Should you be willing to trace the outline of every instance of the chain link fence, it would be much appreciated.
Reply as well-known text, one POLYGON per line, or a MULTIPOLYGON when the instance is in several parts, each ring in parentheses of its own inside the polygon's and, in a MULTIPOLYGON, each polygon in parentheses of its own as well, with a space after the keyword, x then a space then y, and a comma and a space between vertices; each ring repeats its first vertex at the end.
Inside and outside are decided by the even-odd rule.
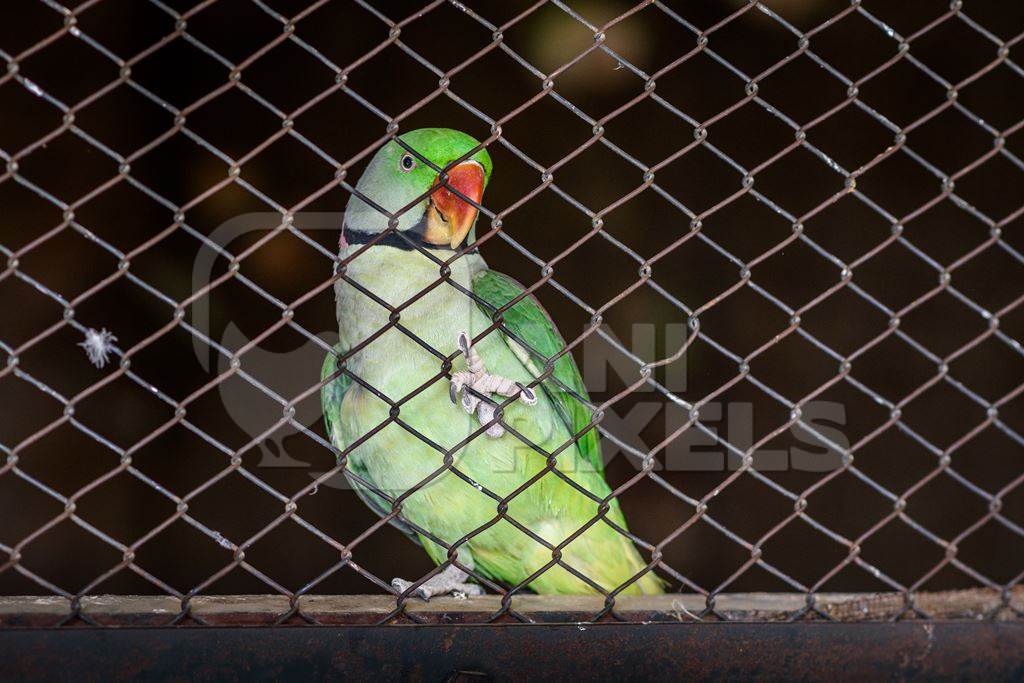
MULTIPOLYGON (((757 607, 737 607, 737 591, 784 592, 771 618, 839 618, 834 592, 886 593, 884 619, 929 618, 944 613, 933 591, 980 588, 977 617, 1020 618, 1024 547, 1023 258, 1018 236, 1024 205, 1022 69, 1013 56, 1024 35, 1024 14, 1007 3, 763 2, 538 2, 497 6, 440 0, 421 5, 319 0, 87 1, 73 7, 43 0, 10 5, 2 43, 0 216, 3 429, 0 433, 0 594, 48 597, 51 623, 118 623, 96 594, 150 595, 161 624, 214 623, 196 605, 214 595, 262 595, 270 623, 322 622, 317 595, 380 593, 360 619, 387 623, 430 620, 414 591, 495 522, 511 523, 551 553, 540 573, 558 567, 578 577, 598 597, 582 619, 639 618, 620 587, 603 587, 562 559, 562 550, 620 501, 646 566, 681 596, 652 611, 687 620, 757 618, 757 607), (495 269, 515 274, 548 308, 585 373, 612 494, 591 497, 599 514, 563 542, 551 543, 507 514, 508 502, 542 476, 564 478, 553 453, 521 439, 546 467, 509 496, 488 491, 459 470, 455 456, 401 420, 406 397, 377 395, 394 408, 388 424, 415 433, 442 464, 429 479, 396 496, 347 471, 389 503, 380 519, 340 485, 353 448, 335 449, 319 417, 322 382, 318 365, 337 339, 333 289, 367 248, 339 260, 341 211, 368 159, 394 136, 427 124, 463 129, 494 157, 496 174, 479 213, 475 245, 495 269), (494 503, 494 519, 453 544, 417 528, 448 551, 448 562, 436 568, 392 526, 405 500, 436 477, 461 477, 494 503), (593 361, 620 374, 594 385, 593 361), (406 592, 391 587, 398 575, 417 578, 406 592)), ((500 585, 458 563, 495 596, 471 600, 478 620, 532 620, 527 584, 500 585)), ((393 319, 366 343, 401 325, 401 312, 433 288, 453 286, 443 257, 416 246, 441 272, 431 287, 391 310, 393 319)), ((448 384, 455 359, 419 340, 437 360, 435 383, 448 384)), ((488 334, 505 333, 503 309, 488 334)))

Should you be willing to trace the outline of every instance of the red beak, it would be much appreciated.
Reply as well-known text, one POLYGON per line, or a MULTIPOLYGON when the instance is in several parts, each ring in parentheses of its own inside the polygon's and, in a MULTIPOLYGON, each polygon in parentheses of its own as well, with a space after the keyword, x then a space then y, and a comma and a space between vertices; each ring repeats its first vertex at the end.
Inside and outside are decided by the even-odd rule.
POLYGON ((438 220, 428 220, 426 239, 435 244, 447 244, 453 249, 457 248, 466 237, 474 222, 478 212, 477 207, 463 199, 459 194, 471 200, 476 204, 481 204, 484 186, 484 172, 481 165, 474 161, 465 161, 447 171, 447 179, 443 184, 439 175, 434 185, 435 189, 429 200, 438 220))

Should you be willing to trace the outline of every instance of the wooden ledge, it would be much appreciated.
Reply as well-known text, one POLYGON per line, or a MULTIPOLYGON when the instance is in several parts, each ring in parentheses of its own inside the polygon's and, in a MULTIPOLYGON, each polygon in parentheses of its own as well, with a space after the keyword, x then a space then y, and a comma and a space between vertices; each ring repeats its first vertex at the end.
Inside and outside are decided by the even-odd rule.
MULTIPOLYGON (((1017 586, 1011 594, 1010 609, 1000 609, 1001 593, 993 588, 915 593, 914 606, 934 619, 1020 621, 1024 606, 1024 586, 1017 586)), ((101 595, 81 598, 81 613, 98 624, 132 626, 169 624, 181 612, 180 600, 171 596, 123 596, 101 595)), ((249 595, 241 596, 195 596, 190 602, 191 614, 199 619, 184 622, 223 625, 249 625, 272 624, 289 611, 289 598, 278 595, 249 595)), ((302 613, 324 624, 376 624, 395 609, 395 597, 386 595, 301 596, 299 603, 302 613)), ((730 621, 785 621, 807 604, 806 595, 797 593, 735 593, 718 595, 715 600, 715 609, 730 621)), ((836 621, 889 621, 905 611, 904 597, 897 593, 817 593, 815 606, 836 621)), ((642 622, 696 622, 705 607, 705 597, 693 594, 670 594, 651 596, 621 597, 616 601, 616 613, 627 620, 642 622)), ((449 624, 486 622, 501 608, 501 598, 497 594, 462 599, 446 597, 425 602, 414 597, 406 602, 406 611, 427 622, 449 624)), ((605 605, 602 597, 517 595, 512 600, 512 610, 539 622, 587 622, 605 605)), ((58 596, 0 596, 0 627, 46 627, 60 622, 70 614, 70 601, 58 596)), ((516 621, 507 615, 500 621, 516 621)), ((287 623, 303 623, 297 618, 287 623)))

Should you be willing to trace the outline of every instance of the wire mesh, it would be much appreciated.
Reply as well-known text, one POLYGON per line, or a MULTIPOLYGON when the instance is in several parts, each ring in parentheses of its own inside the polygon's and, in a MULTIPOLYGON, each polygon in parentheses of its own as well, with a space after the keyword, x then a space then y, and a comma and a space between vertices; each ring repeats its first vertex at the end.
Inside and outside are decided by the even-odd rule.
MULTIPOLYGON (((807 596, 789 618, 831 618, 816 602, 821 593, 852 572, 904 600, 894 619, 930 616, 914 599, 950 571, 1001 596, 987 617, 1022 616, 1011 597, 1021 581, 1022 513, 1020 325, 1024 257, 1008 235, 1024 214, 1017 185, 1024 177, 1019 148, 1024 113, 1006 104, 998 126, 975 112, 971 93, 997 78, 1002 99, 1018 101, 1023 70, 1011 54, 1024 35, 1024 20, 986 26, 959 0, 930 13, 908 10, 905 30, 889 25, 884 2, 810 3, 719 3, 709 15, 654 0, 614 10, 543 0, 509 10, 436 0, 401 15, 368 1, 280 3, 268 0, 141 3, 165 29, 132 38, 91 28, 111 23, 114 0, 91 0, 74 7, 41 0, 41 25, 57 25, 22 49, 0 52, 6 66, 0 93, 26 93, 59 123, 1 150, 8 207, 39 200, 56 222, 5 225, 0 247, 7 261, 0 280, 28 286, 6 299, 5 318, 24 316, 14 305, 40 307, 45 324, 18 339, 0 333, 6 412, 32 414, 31 428, 1 441, 0 481, 44 498, 0 539, 0 575, 68 601, 62 623, 93 622, 82 601, 128 573, 181 607, 169 623, 205 623, 191 608, 195 596, 215 594, 225 578, 243 572, 255 589, 289 599, 276 621, 317 621, 301 603, 340 574, 357 574, 365 587, 395 597, 382 622, 420 620, 406 608, 416 587, 453 563, 502 598, 491 619, 531 619, 514 606, 537 574, 560 566, 605 598, 594 618, 618 617, 617 596, 641 576, 609 591, 563 559, 561 549, 606 517, 610 501, 638 489, 671 499, 656 528, 641 502, 626 511, 647 568, 705 601, 696 619, 728 619, 715 598, 741 586, 780 588, 807 596), (634 374, 592 404, 605 450, 623 451, 634 464, 603 499, 580 487, 556 467, 556 456, 583 435, 548 453, 506 423, 505 428, 548 465, 508 497, 478 487, 494 504, 494 518, 453 544, 412 526, 447 549, 449 559, 401 593, 367 563, 381 548, 406 499, 438 476, 455 476, 479 487, 454 462, 460 447, 483 436, 486 425, 446 450, 402 420, 401 407, 428 386, 449 380, 454 359, 416 338, 437 360, 437 375, 407 397, 377 395, 394 409, 365 439, 392 423, 417 436, 444 463, 428 479, 394 497, 347 471, 389 501, 390 513, 348 536, 304 511, 319 489, 346 469, 354 444, 340 451, 297 411, 319 406, 320 381, 284 394, 246 365, 256 349, 285 332, 327 354, 332 344, 301 316, 331 298, 337 281, 359 286, 345 271, 373 244, 344 259, 302 217, 326 205, 335 209, 354 190, 357 167, 439 103, 478 123, 480 144, 533 175, 503 207, 481 205, 475 248, 499 250, 530 266, 527 293, 551 297, 583 323, 581 332, 559 322, 570 354, 598 342, 634 365, 634 374), (113 292, 150 310, 145 334, 129 336, 110 322, 111 367, 71 390, 34 369, 34 353, 74 355, 63 338, 83 338, 108 320, 94 303, 113 292), (543 476, 560 477, 599 506, 599 514, 561 543, 550 543, 507 513, 508 502, 543 476), (551 552, 551 561, 519 585, 501 586, 458 562, 457 550, 500 520, 513 525, 551 552), (121 247, 86 217, 91 205, 126 189, 172 217, 129 249, 121 247), (186 392, 169 391, 137 367, 163 340, 180 336, 217 359, 205 382, 186 392), (157 425, 114 439, 81 409, 121 382, 132 383, 162 406, 157 425), (334 464, 292 489, 272 483, 253 460, 264 441, 288 429, 334 464), (142 487, 134 502, 166 508, 140 536, 120 536, 80 509, 85 498, 127 478, 142 487), (166 435, 187 431, 214 455, 193 485, 169 487, 138 464, 166 435), (282 535, 309 535, 332 556, 296 587, 263 570, 252 552, 282 535), (192 561, 176 553, 144 566, 139 555, 167 542, 165 532, 183 524, 229 556, 187 585, 165 579, 167 567, 192 561), (658 306, 689 331, 684 340, 650 357, 637 352, 608 329, 606 321, 635 306, 639 322, 658 306), (54 486, 29 465, 49 437, 49 451, 72 457, 69 428, 114 458, 73 487, 54 486), (721 449, 732 464, 710 487, 694 491, 664 469, 669 445, 695 437, 721 449), (202 416, 216 393, 233 382, 271 408, 241 443, 205 425, 202 416), (216 238, 202 207, 232 191, 275 218, 235 251, 216 238), (784 485, 756 456, 789 435, 839 455, 835 467, 784 485), (155 124, 142 144, 109 143, 83 120, 97 105, 127 93, 155 124), (194 321, 195 310, 221 294, 269 314, 245 342, 229 346, 194 321), (684 416, 649 447, 629 439, 608 420, 643 393, 650 392, 684 416), (217 256, 217 274, 185 291, 142 263, 177 239, 217 256), (229 480, 253 486, 272 517, 230 538, 194 510, 212 492, 235 517, 249 512, 221 489, 229 480), (497 60, 531 83, 532 95, 493 114, 459 90, 497 60), (657 248, 639 249, 613 227, 616 211, 654 197, 672 212, 657 248), (561 87, 597 57, 612 65, 602 77, 626 79, 636 91, 600 117, 589 113, 581 86, 561 87), (531 207, 552 198, 585 229, 551 245, 520 238, 513 224, 531 207), (846 441, 804 413, 810 404, 832 395, 872 406, 868 426, 846 441), (301 285, 282 297, 246 268, 284 240, 301 252, 301 285), (76 585, 48 577, 29 556, 34 548, 64 563, 98 545, 120 558, 76 585), (772 415, 753 436, 723 435, 710 415, 741 390, 772 415), (451 68, 441 68, 409 34, 432 31, 455 17, 475 30, 451 68), (327 9, 358 16, 386 37, 340 52, 315 29, 327 9), (163 149, 173 164, 200 152, 219 167, 166 190, 137 171, 163 149), (545 164, 518 123, 531 115, 588 132, 545 164), (512 38, 540 16, 555 17, 558 63, 541 69, 512 38), (560 182, 564 175, 610 173, 590 161, 627 168, 629 181, 597 204, 560 182), (673 550, 694 535, 730 547, 731 569, 703 573, 673 550), (926 566, 905 579, 886 569, 885 553, 901 553, 902 535, 872 554, 864 550, 896 528, 914 537, 926 566), (674 56, 660 67, 640 63, 630 29, 637 21, 658 22, 674 56), (988 57, 937 70, 919 56, 918 45, 973 40, 988 57), (406 64, 395 89, 418 96, 390 109, 373 103, 357 79, 388 78, 384 56, 406 64), (315 123, 320 105, 338 98, 370 120, 339 155, 337 127, 354 131, 355 113, 329 127, 315 123), (670 182, 674 166, 697 160, 717 164, 729 180, 684 191, 670 182), (911 502, 939 483, 950 488, 925 496, 932 511, 951 488, 971 501, 950 512, 955 523, 940 531, 911 502), (687 68, 714 69, 716 92, 680 104, 669 81, 687 68), (896 357, 905 386, 886 392, 857 372, 874 353, 896 357), (842 301, 866 330, 840 339, 806 322, 842 301), (595 270, 593 252, 605 256, 602 275, 629 273, 598 306, 577 293, 595 270), (842 505, 873 499, 872 520, 855 529, 836 521, 836 485, 856 489, 842 505), (86 242, 104 253, 111 268, 83 289, 71 261, 86 242), (642 111, 657 161, 618 142, 623 119, 642 111), (919 267, 928 285, 872 289, 858 274, 919 267), (218 7, 245 26, 246 43, 220 47, 224 37, 201 26, 218 7), (819 226, 837 212, 869 247, 854 252, 819 226), (33 252, 68 263, 68 287, 54 286, 31 265, 33 252), (287 97, 261 95, 260 69, 276 62, 294 90, 287 97), (270 120, 272 132, 247 141, 220 135, 249 115, 270 120), (684 361, 710 370, 683 391, 670 386, 663 372, 684 361), (972 461, 1006 454, 1008 473, 978 483, 969 473, 972 461), (814 140, 829 125, 852 137, 855 154, 828 152, 814 140), (756 29, 772 47, 755 60, 726 55, 756 29), (738 242, 715 230, 733 209, 757 236, 738 242), (156 84, 137 75, 161 55, 179 76, 156 84), (687 251, 703 287, 681 288, 675 258, 687 251), (898 118, 881 112, 905 88, 918 109, 898 118), (33 73, 37 60, 56 51, 61 65, 54 81, 33 73), (69 522, 86 535, 78 545, 46 545, 69 522), (31 162, 54 148, 62 166, 40 175, 31 162), (798 529, 821 545, 796 540, 773 554, 771 544, 798 529), (753 128, 718 130, 752 111, 762 116, 753 128), (47 396, 45 410, 18 403, 16 391, 47 396), (883 56, 853 77, 850 54, 883 56), (971 225, 964 233, 937 233, 928 220, 971 225), (960 189, 977 177, 1000 203, 960 189), (90 176, 87 156, 104 171, 69 185, 53 175, 90 176), (1000 385, 971 374, 978 364, 995 367, 1000 385), (815 555, 825 571, 801 572, 802 554, 815 555), (882 458, 880 468, 904 472, 894 481, 866 466, 882 458), (771 94, 788 87, 801 96, 781 104, 771 94), (69 43, 86 55, 79 70, 70 62, 69 43), (744 501, 770 497, 772 515, 744 501), (860 33, 830 43, 827 37, 855 26, 860 33), (267 181, 268 167, 288 177, 284 185, 267 181), (938 145, 924 133, 945 120, 938 145), (772 356, 779 347, 800 343, 793 356, 772 356), (932 327, 906 325, 924 310, 932 327), (924 456, 914 469, 903 462, 910 451, 924 456), (202 65, 168 52, 186 48, 202 65), (805 86, 795 65, 815 71, 805 86), (946 422, 939 436, 920 425, 946 422), (235 97, 226 116, 212 108, 235 97), (753 510, 761 526, 737 519, 753 510), (781 168, 783 181, 763 182, 781 168)), ((444 269, 469 249, 446 259, 413 244, 440 268, 436 283, 397 307, 376 299, 394 315, 366 344, 401 325, 401 312, 435 287, 457 286, 444 269)), ((498 310, 488 334, 509 333, 498 310)), ((160 351, 159 363, 173 370, 177 359, 160 351)))

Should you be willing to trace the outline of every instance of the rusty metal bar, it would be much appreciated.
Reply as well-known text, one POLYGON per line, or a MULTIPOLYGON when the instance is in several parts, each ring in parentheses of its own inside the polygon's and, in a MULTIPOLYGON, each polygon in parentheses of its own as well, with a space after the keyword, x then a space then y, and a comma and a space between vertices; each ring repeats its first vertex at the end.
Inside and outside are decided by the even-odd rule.
POLYGON ((787 624, 745 623, 625 625, 621 624, 553 625, 352 627, 120 629, 11 630, 0 633, 0 657, 5 662, 3 677, 23 681, 52 680, 55 671, 78 680, 112 681, 185 679, 262 680, 352 678, 441 681, 532 680, 626 680, 791 679, 828 681, 901 679, 1018 680, 1024 675, 1024 623, 904 622, 888 624, 787 624))

